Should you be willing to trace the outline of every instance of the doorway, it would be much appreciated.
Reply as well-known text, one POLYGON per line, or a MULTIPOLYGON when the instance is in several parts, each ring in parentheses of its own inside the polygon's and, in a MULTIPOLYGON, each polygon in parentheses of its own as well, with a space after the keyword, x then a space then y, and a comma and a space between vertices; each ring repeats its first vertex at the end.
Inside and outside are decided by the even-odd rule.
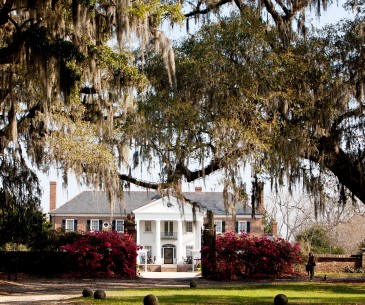
POLYGON ((174 250, 175 249, 171 248, 166 247, 162 249, 164 249, 164 264, 173 264, 174 250))

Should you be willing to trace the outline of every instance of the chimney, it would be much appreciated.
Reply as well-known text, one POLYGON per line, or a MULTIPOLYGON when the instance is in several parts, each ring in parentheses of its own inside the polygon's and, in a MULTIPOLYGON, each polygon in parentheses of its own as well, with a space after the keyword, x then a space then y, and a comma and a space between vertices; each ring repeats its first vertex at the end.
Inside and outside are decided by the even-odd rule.
POLYGON ((278 236, 278 225, 276 221, 274 220, 273 219, 271 224, 272 228, 272 236, 275 238, 279 237, 278 236))
POLYGON ((195 192, 202 192, 202 187, 198 186, 195 187, 195 192))
POLYGON ((56 209, 56 202, 57 186, 57 182, 53 181, 51 181, 50 184, 50 203, 49 201, 50 207, 50 211, 52 211, 56 209))

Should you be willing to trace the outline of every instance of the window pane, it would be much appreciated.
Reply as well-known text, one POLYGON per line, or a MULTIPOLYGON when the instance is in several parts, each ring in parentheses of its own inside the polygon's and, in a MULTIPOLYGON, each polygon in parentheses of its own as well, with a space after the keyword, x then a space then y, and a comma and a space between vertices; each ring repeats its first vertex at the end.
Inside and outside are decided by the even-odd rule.
POLYGON ((247 222, 245 221, 239 221, 238 224, 238 233, 243 233, 241 232, 246 233, 247 231, 247 222))
POLYGON ((151 232, 152 230, 151 225, 152 227, 151 222, 152 221, 145 221, 145 232, 151 232))
POLYGON ((222 221, 214 221, 215 227, 217 233, 222 233, 222 221))
POLYGON ((74 231, 74 220, 72 219, 66 219, 65 228, 66 231, 74 231))
POLYGON ((193 232, 193 223, 190 221, 188 221, 185 223, 186 227, 186 232, 193 232))
POLYGON ((90 230, 93 231, 99 231, 99 220, 95 219, 92 219, 91 221, 90 230))
POLYGON ((115 223, 115 230, 118 232, 124 232, 124 220, 116 220, 115 223))
POLYGON ((187 259, 188 257, 192 257, 192 254, 193 246, 186 246, 186 255, 187 259))
POLYGON ((147 253, 147 257, 150 258, 151 258, 152 254, 152 246, 144 246, 144 249, 147 250, 148 250, 147 253))

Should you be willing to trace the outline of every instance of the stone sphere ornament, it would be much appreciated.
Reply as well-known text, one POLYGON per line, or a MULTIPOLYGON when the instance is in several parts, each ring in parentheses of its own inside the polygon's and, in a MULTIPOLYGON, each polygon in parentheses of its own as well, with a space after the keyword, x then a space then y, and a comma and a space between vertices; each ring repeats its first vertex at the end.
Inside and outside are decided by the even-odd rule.
POLYGON ((93 291, 91 288, 87 287, 88 288, 84 288, 82 292, 82 296, 85 297, 92 297, 94 292, 93 291))
POLYGON ((149 294, 144 297, 143 304, 146 305, 158 305, 158 298, 154 295, 153 294, 149 294))
POLYGON ((275 296, 274 301, 274 305, 287 305, 288 303, 288 299, 286 295, 282 294, 279 294, 275 296))
POLYGON ((104 290, 99 290, 101 289, 97 290, 94 293, 94 299, 104 299, 106 298, 106 294, 104 290))

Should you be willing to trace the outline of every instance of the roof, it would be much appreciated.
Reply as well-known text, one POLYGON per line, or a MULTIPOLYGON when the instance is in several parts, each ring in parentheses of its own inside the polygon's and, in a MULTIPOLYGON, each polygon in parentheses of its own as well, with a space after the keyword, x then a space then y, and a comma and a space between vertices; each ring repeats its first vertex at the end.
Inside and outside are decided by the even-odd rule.
MULTIPOLYGON (((81 193, 50 213, 54 215, 79 215, 102 214, 110 214, 110 205, 105 193, 101 191, 83 191, 81 193)), ((129 191, 124 193, 123 203, 115 202, 113 214, 127 214, 132 212, 132 211, 145 205, 161 197, 154 192, 142 191, 129 191)), ((216 215, 226 215, 226 211, 224 206, 223 193, 219 192, 183 192, 183 194, 188 200, 199 203, 204 208, 212 211, 216 215)), ((236 202, 236 215, 251 215, 252 211, 251 207, 247 206, 245 208, 241 202, 236 202)), ((233 196, 230 194, 230 200, 232 201, 233 196)))

